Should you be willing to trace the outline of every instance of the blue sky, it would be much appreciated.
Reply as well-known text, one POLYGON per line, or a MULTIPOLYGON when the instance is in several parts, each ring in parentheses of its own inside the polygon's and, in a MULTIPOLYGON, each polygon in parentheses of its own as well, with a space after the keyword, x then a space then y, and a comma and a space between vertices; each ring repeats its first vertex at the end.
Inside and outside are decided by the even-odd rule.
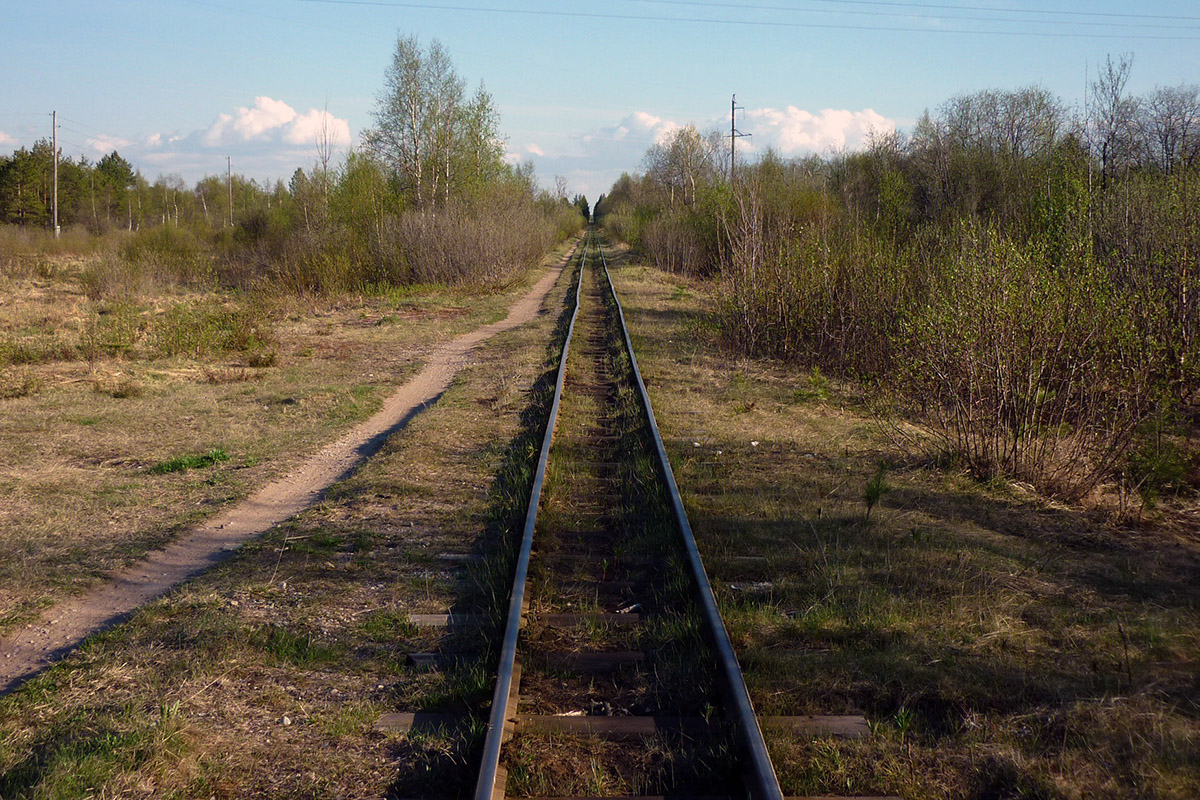
POLYGON ((148 177, 176 173, 188 181, 224 172, 226 155, 232 156, 235 171, 260 180, 283 178, 315 161, 315 132, 327 112, 329 127, 350 147, 367 127, 398 32, 442 41, 469 86, 483 80, 496 101, 511 158, 532 161, 545 186, 563 174, 571 189, 595 198, 624 170, 636 170, 647 146, 677 124, 727 128, 731 93, 747 111, 738 128, 754 133, 750 147, 774 146, 789 156, 857 145, 868 128, 907 127, 926 108, 933 108, 956 93, 1040 84, 1073 105, 1081 101, 1086 72, 1109 54, 1134 53, 1131 91, 1141 93, 1160 85, 1200 82, 1200 2, 1164 2, 952 0, 627 0, 500 3, 492 0, 244 0, 10 0, 0 18, 0 153, 49 135, 51 109, 60 113, 60 144, 66 154, 96 159, 115 148, 148 177))

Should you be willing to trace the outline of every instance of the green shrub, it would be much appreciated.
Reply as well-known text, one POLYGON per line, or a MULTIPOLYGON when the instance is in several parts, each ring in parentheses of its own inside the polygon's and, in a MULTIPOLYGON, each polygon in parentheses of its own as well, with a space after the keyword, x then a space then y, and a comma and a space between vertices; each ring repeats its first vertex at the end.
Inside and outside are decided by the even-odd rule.
POLYGON ((1122 460, 1137 427, 1155 407, 1160 397, 1158 352, 1146 346, 1136 297, 1114 285, 1102 269, 1089 259, 1048 270, 1041 245, 1019 243, 986 227, 965 231, 957 253, 947 253, 939 283, 913 312, 899 336, 900 366, 894 385, 911 409, 919 404, 946 452, 957 457, 980 477, 1004 475, 1025 479, 1047 493, 1073 500, 1084 496, 1122 460))
POLYGON ((198 239, 190 230, 173 225, 163 225, 141 229, 125 242, 120 251, 122 258, 130 262, 142 264, 184 263, 197 261, 201 255, 201 247, 198 239))

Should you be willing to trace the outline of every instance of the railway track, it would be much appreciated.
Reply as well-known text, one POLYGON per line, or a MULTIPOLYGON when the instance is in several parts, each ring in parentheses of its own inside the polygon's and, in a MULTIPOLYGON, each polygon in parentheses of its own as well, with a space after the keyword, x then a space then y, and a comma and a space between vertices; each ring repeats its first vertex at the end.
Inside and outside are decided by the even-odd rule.
MULTIPOLYGON (((758 718, 718 609, 669 465, 600 244, 590 233, 582 246, 570 320, 507 599, 491 704, 473 796, 478 800, 508 797, 657 796, 783 798, 763 737, 764 725, 775 735, 856 734, 866 725, 860 718, 758 718)), ((451 618, 413 621, 420 625, 467 623, 451 618)), ((397 715, 400 730, 413 723, 414 715, 397 715)))
POLYGON ((647 794, 735 795, 745 790, 758 799, 782 797, 739 669, 701 565, 652 417, 643 416, 644 392, 598 243, 588 238, 576 288, 576 302, 519 551, 475 798, 503 797, 509 777, 523 791, 603 793, 614 786, 647 794), (571 774, 544 768, 550 755, 571 774))

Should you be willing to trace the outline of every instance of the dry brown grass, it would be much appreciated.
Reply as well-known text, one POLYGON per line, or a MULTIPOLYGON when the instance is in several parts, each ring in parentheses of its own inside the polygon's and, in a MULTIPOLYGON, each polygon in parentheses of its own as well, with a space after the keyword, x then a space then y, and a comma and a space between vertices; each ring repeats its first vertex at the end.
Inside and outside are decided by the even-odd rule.
MULTIPOLYGON (((372 731, 379 714, 391 710, 473 708, 491 696, 485 677, 468 670, 424 674, 404 665, 406 652, 478 648, 478 635, 456 644, 438 631, 410 627, 405 616, 477 603, 483 579, 439 559, 436 554, 470 552, 495 533, 496 477, 527 411, 524 394, 543 372, 552 315, 491 339, 432 410, 417 417, 352 477, 334 486, 321 504, 243 548, 234 558, 141 611, 128 623, 94 639, 60 665, 0 702, 0 796, 19 798, 125 794, 193 798, 414 796, 433 787, 451 793, 473 779, 465 760, 471 738, 459 733, 387 735, 372 731), (159 730, 177 731, 164 744, 159 730)), ((364 360, 380 351, 361 339, 406 323, 376 324, 388 314, 358 306, 325 310, 315 323, 304 317, 291 321, 299 331, 328 324, 326 337, 282 336, 281 369, 287 370, 296 348, 333 343, 339 348, 361 348, 364 360)), ((268 374, 260 385, 197 383, 194 372, 178 378, 188 392, 258 391, 275 380, 268 374)), ((441 325, 467 326, 470 315, 443 316, 441 325)), ((555 309, 564 298, 561 284, 545 303, 555 309)), ((198 470, 161 477, 194 481, 198 470)))
POLYGON ((630 742, 618 742, 598 737, 559 735, 542 736, 517 735, 510 748, 520 756, 510 761, 507 791, 510 796, 596 797, 654 795, 665 791, 686 796, 708 796, 737 795, 738 786, 730 786, 725 774, 711 769, 711 763, 727 764, 727 752, 713 752, 692 742, 681 742, 678 736, 660 735, 630 742))
MULTIPOLYGON (((1194 797, 1197 785, 1197 613, 1194 545, 1111 529, 1072 508, 1047 506, 1005 486, 985 487, 927 465, 890 462, 889 491, 865 524, 862 489, 889 447, 846 390, 763 362, 731 362, 708 339, 702 290, 632 267, 618 272, 647 379, 722 604, 761 708, 797 712, 866 709, 875 732, 869 741, 770 742, 789 793, 895 793, 908 797, 1194 797), (767 564, 749 565, 729 556, 767 553, 767 564), (774 584, 734 590, 733 580, 774 584)), ((497 473, 522 422, 525 392, 543 368, 549 320, 492 339, 434 411, 420 416, 322 504, 268 535, 227 563, 143 611, 0 703, 0 796, 170 795, 200 798, 456 794, 474 780, 470 733, 387 735, 370 730, 377 713, 394 710, 470 708, 488 695, 486 681, 468 672, 419 673, 403 664, 403 653, 464 646, 403 624, 405 613, 477 607, 486 577, 454 569, 434 556, 474 549, 493 519, 497 473)), ((210 386, 193 371, 179 379, 206 391, 249 388, 243 383, 210 386)))
POLYGON ((507 292, 481 296, 427 288, 369 297, 258 299, 241 295, 174 291, 119 303, 89 300, 80 278, 86 266, 74 262, 46 277, 13 270, 0 272, 0 364, 15 351, 31 355, 0 367, 0 481, 0 552, 0 630, 10 629, 66 593, 83 591, 108 571, 128 563, 176 536, 180 531, 291 468, 343 430, 375 411, 384 398, 418 369, 424 354, 447 338, 502 317, 507 306, 537 276, 530 276, 507 292), (275 342, 266 350, 204 352, 163 357, 137 337, 176 307, 186 323, 190 309, 220 307, 248 309, 271 328, 275 342), (208 468, 165 475, 150 474, 149 467, 173 457, 205 452, 223 447, 231 460, 208 468), (91 348, 87 339, 101 318, 108 334, 128 335, 131 347, 91 348))
POLYGON ((769 740, 786 794, 896 794, 906 797, 1001 798, 1187 798, 1200 795, 1200 686, 1200 542, 1167 523, 1120 528, 1104 513, 1041 500, 1018 486, 977 483, 959 472, 903 460, 854 390, 770 361, 731 359, 717 346, 707 286, 632 265, 616 272, 638 353, 697 535, 758 708, 762 713, 867 713, 875 734, 863 742, 769 740), (883 462, 886 489, 868 522, 864 493, 883 462))

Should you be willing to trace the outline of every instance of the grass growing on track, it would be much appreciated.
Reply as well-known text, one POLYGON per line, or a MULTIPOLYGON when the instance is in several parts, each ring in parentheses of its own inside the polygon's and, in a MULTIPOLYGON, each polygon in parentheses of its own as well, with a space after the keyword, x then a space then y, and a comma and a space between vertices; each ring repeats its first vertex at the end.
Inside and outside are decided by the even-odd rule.
MULTIPOLYGON (((613 563, 597 558, 606 579, 632 580, 644 625, 632 627, 587 623, 567 630, 532 626, 523 633, 522 711, 533 713, 588 713, 591 703, 607 703, 612 714, 712 715, 719 706, 708 652, 692 602, 692 586, 679 553, 679 540, 651 453, 643 409, 633 384, 630 364, 602 273, 588 270, 583 301, 591 304, 581 314, 568 366, 568 377, 538 526, 537 553, 571 551, 578 541, 557 541, 558 532, 580 528, 580 512, 602 509, 608 521, 601 533, 614 545, 613 563), (622 669, 611 675, 595 676, 539 666, 537 655, 547 652, 629 651, 643 651, 648 659, 640 669, 622 669), (599 369, 585 350, 594 324, 599 324, 605 349, 599 369), (609 404, 585 389, 600 385, 607 376, 615 382, 615 399, 609 404), (607 491, 587 463, 610 462, 611 491, 607 491), (610 415, 603 432, 615 438, 610 444, 593 439, 602 414, 610 415), (601 287, 603 306, 587 296, 587 287, 601 287), (651 561, 651 567, 621 565, 624 557, 651 561)), ((729 740, 717 729, 712 740, 656 736, 633 742, 610 741, 601 737, 519 733, 504 747, 503 762, 508 771, 508 795, 585 796, 691 793, 720 794, 723 787, 736 785, 729 740)), ((582 611, 592 607, 561 591, 559 582, 570 575, 585 582, 596 577, 596 564, 581 571, 546 568, 540 572, 531 606, 548 611, 582 611)))
POLYGON ((1194 536, 1170 526, 1122 527, 1089 511, 1045 503, 1017 486, 982 485, 933 464, 901 461, 851 388, 775 362, 730 358, 720 349, 710 314, 709 289, 633 264, 614 270, 641 364, 697 536, 758 710, 763 713, 866 713, 874 735, 863 741, 768 739, 785 793, 965 798, 1200 797, 1200 548, 1194 536), (868 517, 866 499, 881 462, 886 463, 885 485, 868 517))
POLYGON ((526 426, 538 415, 527 408, 529 387, 541 385, 546 368, 546 348, 565 289, 563 280, 546 301, 550 315, 490 340, 433 409, 417 417, 354 476, 332 487, 325 502, 242 548, 234 558, 135 614, 130 622, 95 638, 61 664, 0 701, 0 796, 17 798, 136 794, 193 798, 256 796, 282 798, 406 795, 437 787, 454 792, 474 776, 465 762, 478 738, 478 728, 403 736, 374 732, 373 724, 384 711, 420 709, 472 710, 490 697, 490 675, 474 668, 425 674, 405 664, 406 653, 478 647, 474 633, 450 634, 409 626, 406 616, 480 602, 476 577, 437 558, 438 554, 470 552, 489 540, 513 511, 526 426), (176 733, 167 747, 156 739, 161 707, 172 709, 176 733), (86 775, 86 785, 56 788, 63 774, 86 775), (96 765, 85 773, 78 764, 85 756, 96 765))

